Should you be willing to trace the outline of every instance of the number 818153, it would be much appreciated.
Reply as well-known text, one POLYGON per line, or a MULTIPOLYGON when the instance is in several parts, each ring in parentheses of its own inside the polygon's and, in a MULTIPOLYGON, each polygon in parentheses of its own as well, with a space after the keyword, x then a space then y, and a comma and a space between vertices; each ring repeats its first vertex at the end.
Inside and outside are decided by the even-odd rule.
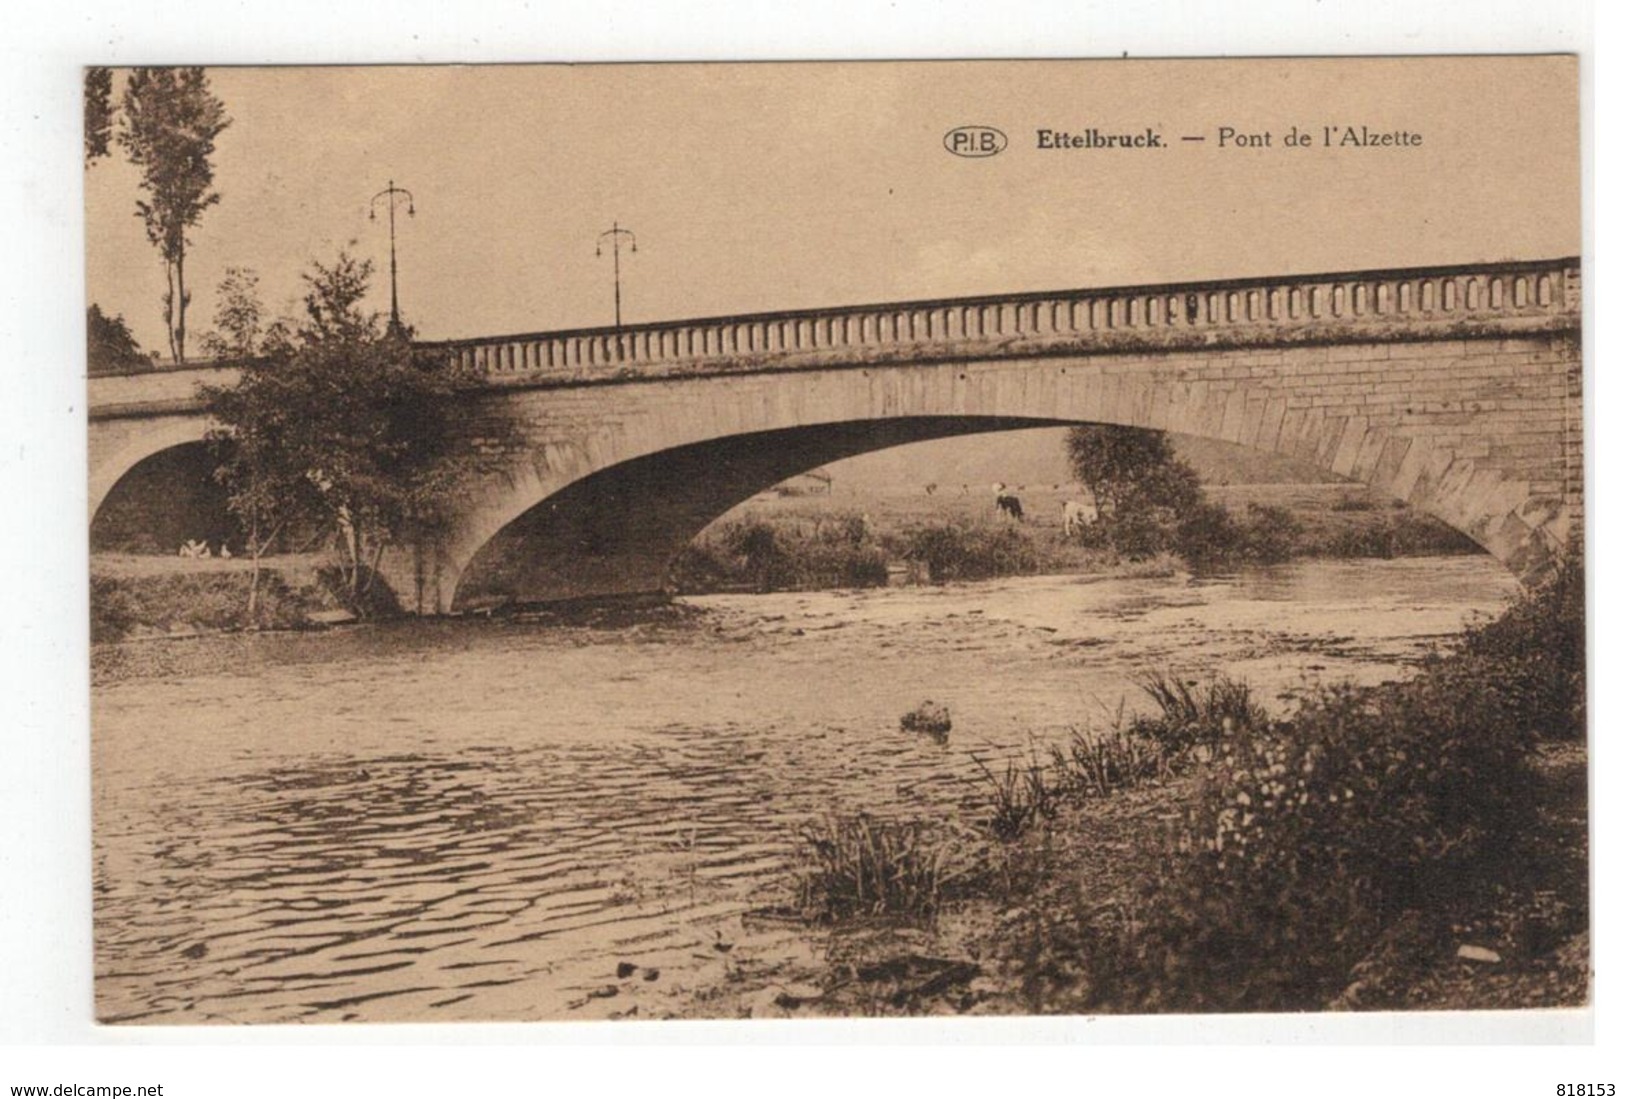
POLYGON ((1556 1086, 1556 1095, 1562 1099, 1610 1099, 1616 1095, 1615 1084, 1609 1083, 1594 1084, 1582 1083, 1561 1083, 1556 1086))

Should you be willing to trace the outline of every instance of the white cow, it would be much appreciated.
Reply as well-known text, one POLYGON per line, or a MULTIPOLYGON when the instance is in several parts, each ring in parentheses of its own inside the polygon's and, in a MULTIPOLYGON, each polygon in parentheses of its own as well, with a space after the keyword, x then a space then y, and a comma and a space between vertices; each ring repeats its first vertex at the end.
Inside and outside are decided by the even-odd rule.
POLYGON ((1099 518, 1098 508, 1092 500, 1088 501, 1067 500, 1062 503, 1063 519, 1063 537, 1070 538, 1097 522, 1099 518))

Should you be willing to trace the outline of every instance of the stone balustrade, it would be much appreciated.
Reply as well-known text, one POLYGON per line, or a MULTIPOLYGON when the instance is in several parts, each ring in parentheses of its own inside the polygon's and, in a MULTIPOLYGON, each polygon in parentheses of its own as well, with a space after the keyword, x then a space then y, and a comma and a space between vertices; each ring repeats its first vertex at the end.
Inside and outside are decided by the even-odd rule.
POLYGON ((1442 326, 1469 328, 1475 323, 1578 317, 1580 298, 1578 262, 1569 260, 1149 286, 796 311, 434 343, 470 370, 498 380, 584 380, 694 372, 738 366, 789 368, 830 365, 832 359, 882 362, 984 353, 996 355, 1001 347, 1031 353, 1035 344, 1053 344, 1066 351, 1146 345, 1188 346, 1257 339, 1267 330, 1313 338, 1317 330, 1346 338, 1356 329, 1428 332, 1442 326))

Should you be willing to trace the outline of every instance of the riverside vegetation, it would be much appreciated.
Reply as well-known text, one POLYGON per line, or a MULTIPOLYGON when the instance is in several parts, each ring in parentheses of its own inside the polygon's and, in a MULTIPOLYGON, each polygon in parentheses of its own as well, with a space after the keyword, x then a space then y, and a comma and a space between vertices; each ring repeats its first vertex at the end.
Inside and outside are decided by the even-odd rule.
POLYGON ((1211 571, 1309 558, 1386 558, 1481 552, 1469 539, 1431 518, 1336 488, 1316 494, 1303 489, 1289 495, 1282 486, 1267 486, 1285 504, 1245 498, 1265 491, 1234 490, 1226 503, 1202 500, 1181 517, 1168 512, 1095 526, 1072 538, 1063 537, 1057 524, 1039 522, 1021 526, 986 515, 955 513, 935 517, 886 497, 863 500, 869 511, 802 498, 748 505, 742 515, 714 526, 686 548, 673 565, 669 584, 681 593, 883 587, 900 575, 913 582, 943 583, 1051 573, 1173 574, 1183 567, 1211 571))
MULTIPOLYGON (((1161 672, 1141 680, 1157 709, 1100 731, 1081 730, 1050 755, 984 767, 983 811, 975 827, 864 815, 810 829, 793 889, 802 916, 866 938, 869 956, 830 965, 831 1009, 889 1011, 1172 1012, 1557 1006, 1584 1003, 1589 989, 1589 914, 1585 804, 1584 580, 1574 564, 1491 623, 1472 630, 1408 681, 1370 689, 1334 688, 1311 697, 1286 719, 1270 720, 1244 685, 1222 678, 1194 684, 1161 672), (873 933, 878 926, 925 928, 954 981, 914 982, 884 958, 899 942, 873 933)), ((918 963, 922 945, 914 932, 904 953, 918 963)))
MULTIPOLYGON (((1477 550, 1470 540, 1432 519, 1405 511, 1390 515, 1368 497, 1339 494, 1330 509, 1344 513, 1330 520, 1300 497, 1292 508, 1258 499, 1236 500, 1232 507, 1211 498, 1193 466, 1178 456, 1165 433, 1108 425, 1071 428, 1066 439, 1069 464, 1084 496, 1098 506, 1098 517, 1074 533, 1057 530, 1046 522, 1016 525, 963 498, 939 497, 923 510, 883 511, 879 525, 864 512, 821 509, 815 504, 728 521, 687 548, 673 569, 672 584, 685 593, 744 588, 760 591, 879 586, 889 582, 889 562, 900 562, 909 575, 939 583, 1048 572, 1084 572, 1139 568, 1152 561, 1171 575, 1176 560, 1196 570, 1279 563, 1300 556, 1374 557, 1477 550)), ((1055 516, 1060 484, 1032 499, 1034 515, 1055 516)))
MULTIPOLYGON (((1171 576, 1187 567, 1213 570, 1307 558, 1383 558, 1477 552, 1476 545, 1434 519, 1395 508, 1348 489, 1269 485, 1224 489, 1225 503, 1210 503, 1174 529, 1181 541, 1172 548, 1131 552, 1112 545, 1101 532, 1064 540, 1057 525, 1041 521, 1022 526, 965 511, 948 511, 936 502, 877 497, 863 501, 869 513, 828 500, 793 498, 750 505, 743 516, 715 525, 683 551, 673 566, 667 585, 682 594, 882 587, 898 581, 942 583, 1050 573, 1107 573, 1118 576, 1171 576)), ((111 642, 133 634, 298 627, 309 611, 346 606, 350 601, 336 571, 324 568, 318 554, 264 557, 256 607, 249 611, 250 561, 195 563, 156 553, 156 547, 130 546, 148 552, 92 556, 92 639, 111 642)), ((391 613, 388 592, 376 585, 370 595, 367 615, 381 618, 391 613)))

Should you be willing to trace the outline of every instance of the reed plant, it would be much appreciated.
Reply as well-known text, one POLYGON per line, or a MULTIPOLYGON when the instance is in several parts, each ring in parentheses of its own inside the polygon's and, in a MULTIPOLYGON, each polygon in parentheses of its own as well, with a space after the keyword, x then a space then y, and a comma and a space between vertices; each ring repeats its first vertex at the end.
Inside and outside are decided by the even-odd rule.
POLYGON ((1066 743, 1050 746, 1053 768, 1063 792, 1082 797, 1103 797, 1148 783, 1163 782, 1173 777, 1176 765, 1164 745, 1125 726, 1120 722, 1103 731, 1073 729, 1066 743))
POLYGON ((1002 771, 995 771, 979 756, 973 753, 971 757, 981 772, 988 795, 988 814, 985 828, 994 839, 1008 843, 1018 839, 1037 823, 1053 817, 1060 806, 1062 792, 1037 754, 1032 753, 1022 760, 1008 759, 1002 771))
POLYGON ((930 924, 946 902, 967 892, 977 870, 974 859, 951 839, 928 828, 923 822, 887 820, 862 813, 831 817, 802 831, 801 863, 796 870, 797 907, 804 917, 817 923, 867 918, 883 918, 906 923, 930 924))
POLYGON ((1253 699, 1249 685, 1220 674, 1201 681, 1186 679, 1166 669, 1153 669, 1136 677, 1136 683, 1156 706, 1157 713, 1135 718, 1130 724, 1130 732, 1154 742, 1172 756, 1200 749, 1211 750, 1239 733, 1264 726, 1268 722, 1264 709, 1253 699))

